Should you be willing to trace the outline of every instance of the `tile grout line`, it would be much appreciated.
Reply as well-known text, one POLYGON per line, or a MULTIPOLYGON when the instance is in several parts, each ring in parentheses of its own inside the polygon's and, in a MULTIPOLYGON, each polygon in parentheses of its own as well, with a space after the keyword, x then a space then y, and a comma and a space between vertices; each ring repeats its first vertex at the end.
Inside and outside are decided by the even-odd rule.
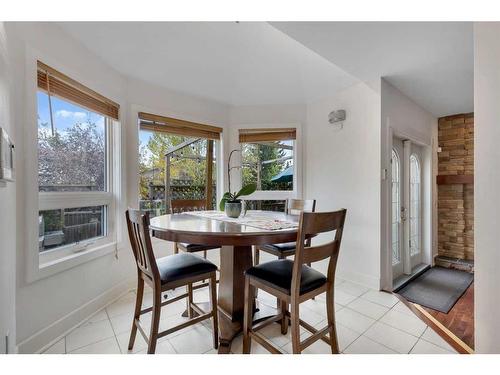
MULTIPOLYGON (((377 321, 381 322, 380 323, 395 329, 399 331, 407 334, 417 338, 417 343, 418 341, 429 326, 424 322, 421 322, 427 326, 419 336, 417 336, 413 334, 403 330, 397 327, 391 325, 384 322, 380 321, 383 317, 393 310, 397 312, 400 312, 394 309, 397 304, 397 303, 387 311, 384 315, 380 317, 377 321)), ((405 313, 400 313, 403 314, 405 313)))
POLYGON ((433 329, 429 326, 428 325, 425 331, 423 332, 419 339, 419 341, 422 340, 426 342, 427 343, 434 345, 439 348, 444 350, 450 353, 451 354, 459 354, 456 350, 443 340, 446 344, 452 348, 456 352, 453 352, 442 346, 428 340, 423 337, 423 336, 428 329, 432 330, 433 329))
MULTIPOLYGON (((368 337, 363 334, 362 334, 357 338, 350 344, 345 348, 343 352, 346 350, 362 337, 377 344, 382 346, 387 349, 396 354, 403 354, 405 353, 400 353, 395 350, 391 348, 390 348, 384 344, 383 344, 368 337)), ((349 353, 345 353, 348 355, 349 355, 349 353)))
MULTIPOLYGON (((365 336, 365 333, 377 323, 379 323, 387 326, 397 330, 401 332, 417 338, 417 340, 410 350, 407 354, 410 353, 413 348, 418 342, 420 338, 420 337, 425 331, 425 328, 421 335, 418 337, 400 329, 380 321, 383 317, 393 310, 397 303, 396 303, 383 314, 380 318, 375 320, 373 324, 372 324, 356 339, 348 346, 344 349, 344 351, 353 344, 362 336, 366 337, 365 338, 377 343, 378 344, 383 346, 392 351, 396 352, 398 352, 394 350, 379 342, 369 338, 369 337, 365 336)), ((383 306, 383 305, 367 300, 368 301, 376 304, 380 306, 383 306)), ((365 316, 367 316, 361 313, 360 313, 361 315, 365 316)), ((370 291, 367 291, 367 292, 362 295, 364 295, 370 291)), ((360 297, 357 298, 361 298, 361 295, 360 297)), ((387 306, 384 306, 385 307, 387 308, 387 306)), ((399 353, 402 354, 404 353, 399 353)))
MULTIPOLYGON (((70 354, 75 351, 78 350, 88 347, 88 346, 96 344, 109 339, 111 338, 111 336, 102 339, 76 348, 71 351, 72 352, 67 352, 66 337, 68 336, 65 336, 65 350, 66 354, 70 354)), ((113 332, 113 337, 117 338, 116 337, 111 322, 108 316, 108 321, 110 325, 113 332)), ((82 325, 87 323, 91 319, 89 318, 88 320, 82 323, 82 325)), ((104 319, 96 322, 95 323, 99 323, 107 320, 104 319)), ((95 315, 102 310, 105 310, 105 308, 102 309, 97 311, 95 315)), ((105 311, 107 317, 107 311, 105 311)), ((78 326, 75 330, 79 328, 78 326)), ((121 348, 118 345, 119 349, 121 348)), ((90 323, 93 324, 95 324, 94 323, 90 323)))
POLYGON ((104 311, 107 317, 114 335, 115 340, 119 350, 121 354, 125 354, 127 353, 123 353, 118 341, 117 335, 114 328, 112 323, 108 312, 106 308, 105 307, 104 311))
POLYGON ((415 343, 411 349, 408 353, 409 355, 411 352, 421 339, 422 340, 423 340, 427 342, 426 340, 422 338, 423 334, 425 333, 428 328, 429 330, 429 327, 426 323, 426 327, 423 331, 418 338, 418 339, 415 343))

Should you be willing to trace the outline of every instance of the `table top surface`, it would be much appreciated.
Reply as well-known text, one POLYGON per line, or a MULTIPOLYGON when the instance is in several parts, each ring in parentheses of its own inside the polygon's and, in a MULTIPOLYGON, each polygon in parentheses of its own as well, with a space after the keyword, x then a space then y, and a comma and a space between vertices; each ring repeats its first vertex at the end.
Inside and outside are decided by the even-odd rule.
MULTIPOLYGON (((262 229, 243 224, 218 220, 199 216, 191 215, 187 213, 173 214, 159 216, 155 217, 150 220, 150 229, 157 231, 197 234, 207 236, 215 236, 219 235, 226 236, 235 236, 239 237, 265 235, 266 236, 289 234, 297 234, 297 228, 291 228, 275 230, 270 230, 262 229)), ((252 215, 253 212, 260 216, 264 215, 270 219, 275 220, 282 220, 298 222, 299 216, 293 215, 289 215, 280 212, 264 211, 248 211, 247 215, 252 215)))

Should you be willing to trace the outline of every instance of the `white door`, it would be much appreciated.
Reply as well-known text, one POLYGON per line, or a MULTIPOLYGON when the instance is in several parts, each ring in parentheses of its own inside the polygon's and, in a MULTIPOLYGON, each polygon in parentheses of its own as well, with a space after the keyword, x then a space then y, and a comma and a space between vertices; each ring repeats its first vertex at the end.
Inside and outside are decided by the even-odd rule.
POLYGON ((409 245, 410 265, 411 269, 422 262, 422 162, 422 148, 412 143, 409 159, 409 204, 408 208, 409 226, 409 230, 408 237, 409 245))
POLYGON ((421 240, 422 236, 422 195, 421 170, 422 151, 419 146, 411 143, 411 141, 394 138, 391 156, 392 173, 391 196, 391 224, 392 252, 393 279, 405 274, 410 275, 414 267, 422 262, 421 240))
POLYGON ((391 235, 393 280, 403 274, 403 236, 403 217, 402 213, 403 205, 403 188, 402 184, 404 173, 404 162, 403 143, 398 139, 394 138, 393 143, 393 147, 391 155, 392 178, 391 191, 391 235))

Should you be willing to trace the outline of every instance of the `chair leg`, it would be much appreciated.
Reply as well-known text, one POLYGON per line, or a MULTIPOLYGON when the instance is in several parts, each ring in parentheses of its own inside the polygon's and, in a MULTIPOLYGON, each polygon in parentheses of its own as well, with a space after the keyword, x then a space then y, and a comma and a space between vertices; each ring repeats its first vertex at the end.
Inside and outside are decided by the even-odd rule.
POLYGON ((192 307, 193 299, 193 284, 191 283, 190 282, 187 286, 187 292, 188 296, 186 301, 187 301, 186 305, 188 317, 189 319, 193 318, 193 311, 192 307))
POLYGON ((334 296, 334 292, 333 283, 328 289, 326 293, 327 293, 326 299, 327 311, 327 319, 329 330, 331 349, 332 354, 338 354, 339 352, 338 339, 336 330, 335 315, 334 296))
MULTIPOLYGON (((280 311, 281 309, 281 303, 278 297, 277 300, 277 310, 280 311)), ((278 260, 286 259, 286 256, 285 256, 281 254, 279 255, 278 256, 278 260)))
POLYGON ((283 316, 283 317, 281 321, 281 333, 284 335, 286 335, 288 331, 288 318, 286 315, 286 314, 288 310, 288 303, 285 301, 281 301, 281 313, 283 316))
POLYGON ((139 276, 138 280, 138 284, 136 292, 136 301, 132 326, 130 337, 129 339, 128 350, 132 350, 135 340, 137 331, 137 327, 135 321, 135 320, 140 318, 140 313, 142 305, 144 290, 144 280, 139 276))
POLYGON ((258 247, 256 246, 255 245, 254 260, 254 266, 258 265, 260 260, 260 251, 258 247))
POLYGON ((156 345, 158 337, 158 332, 160 319, 161 305, 161 291, 159 285, 153 288, 153 305, 151 325, 150 334, 147 354, 155 354, 156 345))
MULTIPOLYGON (((205 249, 203 252, 203 258, 206 259, 207 259, 207 252, 205 249)), ((202 280, 202 283, 205 283, 205 280, 202 280)))
POLYGON ((250 354, 251 348, 251 340, 250 331, 252 327, 253 315, 253 288, 250 284, 250 280, 247 276, 245 279, 245 291, 244 308, 243 337, 243 354, 250 354))
MULTIPOLYGON (((173 253, 174 255, 179 253, 179 249, 178 244, 179 243, 175 242, 173 244, 173 253)), ((172 289, 175 290, 175 288, 172 289)))
MULTIPOLYGON (((258 246, 254 246, 254 266, 256 266, 259 264, 260 260, 260 251, 258 246)), ((257 298, 258 294, 258 289, 254 290, 255 298, 257 298)))
POLYGON ((292 350, 293 354, 300 354, 300 336, 299 313, 299 303, 292 299, 291 304, 291 330, 292 346, 292 350))
POLYGON ((209 297, 211 302, 212 320, 213 339, 213 343, 214 349, 218 349, 218 307, 216 287, 216 277, 215 272, 211 278, 210 277, 209 284, 209 297))

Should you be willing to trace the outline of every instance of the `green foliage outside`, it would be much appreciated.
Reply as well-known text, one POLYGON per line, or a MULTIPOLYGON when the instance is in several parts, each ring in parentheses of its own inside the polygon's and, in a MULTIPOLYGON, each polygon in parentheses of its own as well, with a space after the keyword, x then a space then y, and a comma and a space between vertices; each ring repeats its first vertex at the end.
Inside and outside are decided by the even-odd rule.
POLYGON ((260 144, 242 144, 242 186, 252 183, 257 183, 257 190, 269 191, 270 190, 293 190, 292 183, 284 182, 276 182, 271 179, 292 165, 292 159, 280 162, 262 164, 260 172, 260 187, 258 180, 258 172, 259 164, 265 161, 276 160, 288 156, 283 148, 260 144))
MULTIPOLYGON (((151 136, 146 144, 141 144, 139 152, 140 194, 140 199, 149 199, 148 192, 150 183, 159 185, 163 185, 165 180, 165 155, 167 151, 191 138, 163 133, 155 132, 151 136), (154 170, 154 178, 150 173, 154 170), (145 174, 149 171, 150 175, 145 174)), ((176 152, 176 157, 171 158, 170 178, 173 183, 176 180, 186 180, 191 181, 191 185, 206 186, 206 160, 207 140, 202 139, 176 152)), ((214 167, 214 172, 212 178, 213 181, 216 175, 214 167)))

